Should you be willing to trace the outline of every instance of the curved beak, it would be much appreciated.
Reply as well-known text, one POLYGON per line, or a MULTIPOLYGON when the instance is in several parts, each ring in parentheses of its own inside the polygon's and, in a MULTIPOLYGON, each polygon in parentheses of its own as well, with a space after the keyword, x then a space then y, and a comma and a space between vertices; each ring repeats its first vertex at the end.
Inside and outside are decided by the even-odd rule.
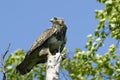
POLYGON ((52 19, 51 17, 50 22, 53 22, 53 18, 52 19))

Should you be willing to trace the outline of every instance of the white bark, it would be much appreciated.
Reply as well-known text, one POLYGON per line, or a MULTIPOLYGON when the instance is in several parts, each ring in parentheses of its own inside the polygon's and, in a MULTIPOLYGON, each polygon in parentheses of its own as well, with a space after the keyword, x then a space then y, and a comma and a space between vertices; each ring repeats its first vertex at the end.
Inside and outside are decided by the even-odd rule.
POLYGON ((46 80, 59 80, 59 74, 60 64, 62 60, 62 57, 60 53, 56 53, 56 55, 49 55, 48 58, 47 63, 46 76, 46 80))

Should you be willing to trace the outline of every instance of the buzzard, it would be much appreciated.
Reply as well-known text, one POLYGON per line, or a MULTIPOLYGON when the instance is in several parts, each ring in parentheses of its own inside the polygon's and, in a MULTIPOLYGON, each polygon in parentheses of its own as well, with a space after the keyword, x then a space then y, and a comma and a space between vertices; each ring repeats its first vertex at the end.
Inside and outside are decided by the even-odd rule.
POLYGON ((55 17, 50 20, 52 23, 53 24, 52 27, 43 32, 40 37, 36 40, 30 49, 27 53, 24 60, 16 67, 16 69, 19 73, 23 75, 29 72, 30 72, 31 69, 37 64, 41 63, 45 63, 47 60, 47 56, 50 55, 56 55, 54 54, 58 52, 62 52, 62 51, 66 43, 66 32, 67 28, 65 23, 64 20, 64 19, 57 17, 55 17))

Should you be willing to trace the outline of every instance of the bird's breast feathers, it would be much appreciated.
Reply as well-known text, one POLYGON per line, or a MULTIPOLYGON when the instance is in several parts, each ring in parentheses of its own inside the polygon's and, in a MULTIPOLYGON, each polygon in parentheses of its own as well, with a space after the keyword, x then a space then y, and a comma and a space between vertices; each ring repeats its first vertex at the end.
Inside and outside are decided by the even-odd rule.
POLYGON ((63 41, 58 40, 55 36, 54 36, 50 38, 48 42, 48 44, 52 45, 58 47, 56 46, 61 46, 63 42, 63 41))

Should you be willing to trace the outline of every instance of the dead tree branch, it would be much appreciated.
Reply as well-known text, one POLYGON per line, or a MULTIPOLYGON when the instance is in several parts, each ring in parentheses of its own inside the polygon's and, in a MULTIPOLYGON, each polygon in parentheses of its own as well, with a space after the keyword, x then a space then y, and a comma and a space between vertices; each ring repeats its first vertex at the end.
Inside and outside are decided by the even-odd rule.
POLYGON ((49 55, 48 58, 47 63, 46 76, 46 80, 59 80, 59 74, 60 64, 62 60, 62 56, 61 53, 56 53, 56 55, 49 55))
POLYGON ((2 56, 2 65, 1 70, 3 73, 3 80, 7 80, 5 69, 5 60, 4 62, 5 58, 5 57, 9 50, 11 44, 9 42, 7 49, 3 55, 2 56))

